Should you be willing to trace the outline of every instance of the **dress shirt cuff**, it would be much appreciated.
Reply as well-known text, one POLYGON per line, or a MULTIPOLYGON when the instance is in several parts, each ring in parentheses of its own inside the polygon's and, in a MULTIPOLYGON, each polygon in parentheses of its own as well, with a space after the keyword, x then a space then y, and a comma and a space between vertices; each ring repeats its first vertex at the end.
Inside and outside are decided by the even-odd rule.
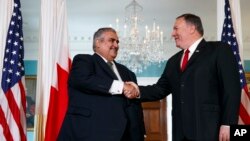
POLYGON ((124 93, 123 92, 124 82, 122 81, 114 80, 112 84, 110 90, 109 88, 109 93, 113 94, 111 95, 116 95, 124 93))

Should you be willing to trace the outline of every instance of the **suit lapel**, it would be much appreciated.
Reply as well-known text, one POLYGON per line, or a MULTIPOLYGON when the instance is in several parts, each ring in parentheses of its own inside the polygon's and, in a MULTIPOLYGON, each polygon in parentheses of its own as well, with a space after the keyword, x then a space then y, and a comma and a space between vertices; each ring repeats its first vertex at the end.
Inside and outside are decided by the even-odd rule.
POLYGON ((177 56, 177 60, 176 67, 179 73, 183 72, 181 70, 181 64, 180 66, 181 62, 181 61, 184 49, 183 51, 182 49, 182 52, 181 50, 177 56))
POLYGON ((129 76, 125 73, 127 72, 123 69, 122 69, 121 65, 117 63, 114 61, 115 64, 117 68, 118 72, 120 76, 123 81, 127 81, 130 79, 126 76, 129 76))
POLYGON ((203 39, 199 44, 194 52, 188 62, 186 68, 187 70, 191 65, 192 67, 193 62, 194 64, 197 59, 202 53, 205 48, 206 41, 203 39))
POLYGON ((99 65, 103 71, 109 75, 111 77, 117 80, 118 80, 118 79, 114 72, 110 69, 108 65, 99 55, 95 53, 93 56, 97 61, 98 64, 99 62, 99 65))

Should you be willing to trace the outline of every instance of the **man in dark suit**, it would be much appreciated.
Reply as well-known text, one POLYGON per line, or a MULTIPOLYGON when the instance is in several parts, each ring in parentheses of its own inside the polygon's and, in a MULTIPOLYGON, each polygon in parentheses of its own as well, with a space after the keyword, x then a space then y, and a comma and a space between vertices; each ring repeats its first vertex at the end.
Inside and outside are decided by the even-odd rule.
POLYGON ((140 99, 143 101, 151 101, 161 99, 172 93, 172 113, 173 127, 172 131, 173 135, 173 141, 218 141, 229 141, 230 130, 229 129, 231 124, 237 124, 239 110, 241 89, 240 87, 239 74, 236 60, 230 46, 220 42, 208 42, 203 39, 203 29, 201 20, 198 16, 191 14, 185 14, 176 18, 176 21, 173 28, 172 36, 175 40, 176 46, 182 50, 171 57, 167 63, 163 73, 156 84, 145 86, 140 86, 140 99), (185 55, 186 50, 189 50, 186 56, 185 55), (185 61, 187 65, 183 65, 185 61))
MULTIPOLYGON (((92 55, 81 54, 74 57, 69 79, 68 83, 69 95, 69 103, 67 112, 59 134, 58 140, 61 141, 143 141, 145 132, 142 109, 140 101, 137 99, 127 99, 124 94, 125 90, 127 94, 135 88, 133 86, 123 83, 127 81, 132 81, 136 83, 136 75, 126 67, 114 61, 117 55, 119 47, 118 45, 119 41, 115 30, 111 28, 101 28, 95 32, 93 40, 93 49, 95 53, 92 55)), ((133 95, 138 95, 138 91, 130 94, 133 95)))

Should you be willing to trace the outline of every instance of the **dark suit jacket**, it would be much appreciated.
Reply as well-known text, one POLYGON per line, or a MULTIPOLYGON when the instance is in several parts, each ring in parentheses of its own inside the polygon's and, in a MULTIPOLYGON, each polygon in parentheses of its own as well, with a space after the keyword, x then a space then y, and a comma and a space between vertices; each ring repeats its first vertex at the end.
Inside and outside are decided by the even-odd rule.
MULTIPOLYGON (((102 58, 98 54, 92 55, 78 55, 74 57, 68 83, 69 95, 69 103, 68 108, 59 136, 58 140, 63 141, 120 141, 125 130, 127 128, 131 135, 130 141, 143 141, 143 137, 145 132, 142 109, 140 101, 137 99, 133 100, 129 100, 123 95, 112 95, 108 92, 112 84, 113 80, 117 78, 102 58)), ((136 75, 124 66, 115 62, 116 66, 123 81, 132 81, 136 83, 136 75)))
POLYGON ((189 139, 200 141, 214 141, 218 140, 219 129, 220 125, 227 125, 236 124, 238 120, 238 113, 240 101, 241 88, 240 87, 239 75, 237 63, 230 47, 224 43, 218 42, 207 42, 203 39, 199 44, 188 62, 187 67, 182 73, 180 70, 180 64, 183 52, 183 50, 177 53, 168 60, 164 71, 157 83, 151 86, 141 86, 140 88, 142 101, 149 101, 162 99, 172 92, 172 103, 173 111, 172 109, 173 127, 173 141, 179 141, 181 136, 185 135, 189 139))

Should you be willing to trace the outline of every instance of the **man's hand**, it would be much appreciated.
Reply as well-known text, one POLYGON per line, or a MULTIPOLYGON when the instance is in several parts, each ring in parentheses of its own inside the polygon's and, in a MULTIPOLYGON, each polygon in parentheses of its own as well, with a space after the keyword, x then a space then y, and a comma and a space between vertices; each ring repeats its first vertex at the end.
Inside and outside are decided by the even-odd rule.
POLYGON ((230 141, 230 126, 225 125, 221 125, 219 133, 219 141, 230 141))
POLYGON ((126 97, 130 99, 132 99, 138 97, 139 97, 139 92, 140 94, 138 86, 133 82, 125 82, 124 85, 123 92, 126 97))

